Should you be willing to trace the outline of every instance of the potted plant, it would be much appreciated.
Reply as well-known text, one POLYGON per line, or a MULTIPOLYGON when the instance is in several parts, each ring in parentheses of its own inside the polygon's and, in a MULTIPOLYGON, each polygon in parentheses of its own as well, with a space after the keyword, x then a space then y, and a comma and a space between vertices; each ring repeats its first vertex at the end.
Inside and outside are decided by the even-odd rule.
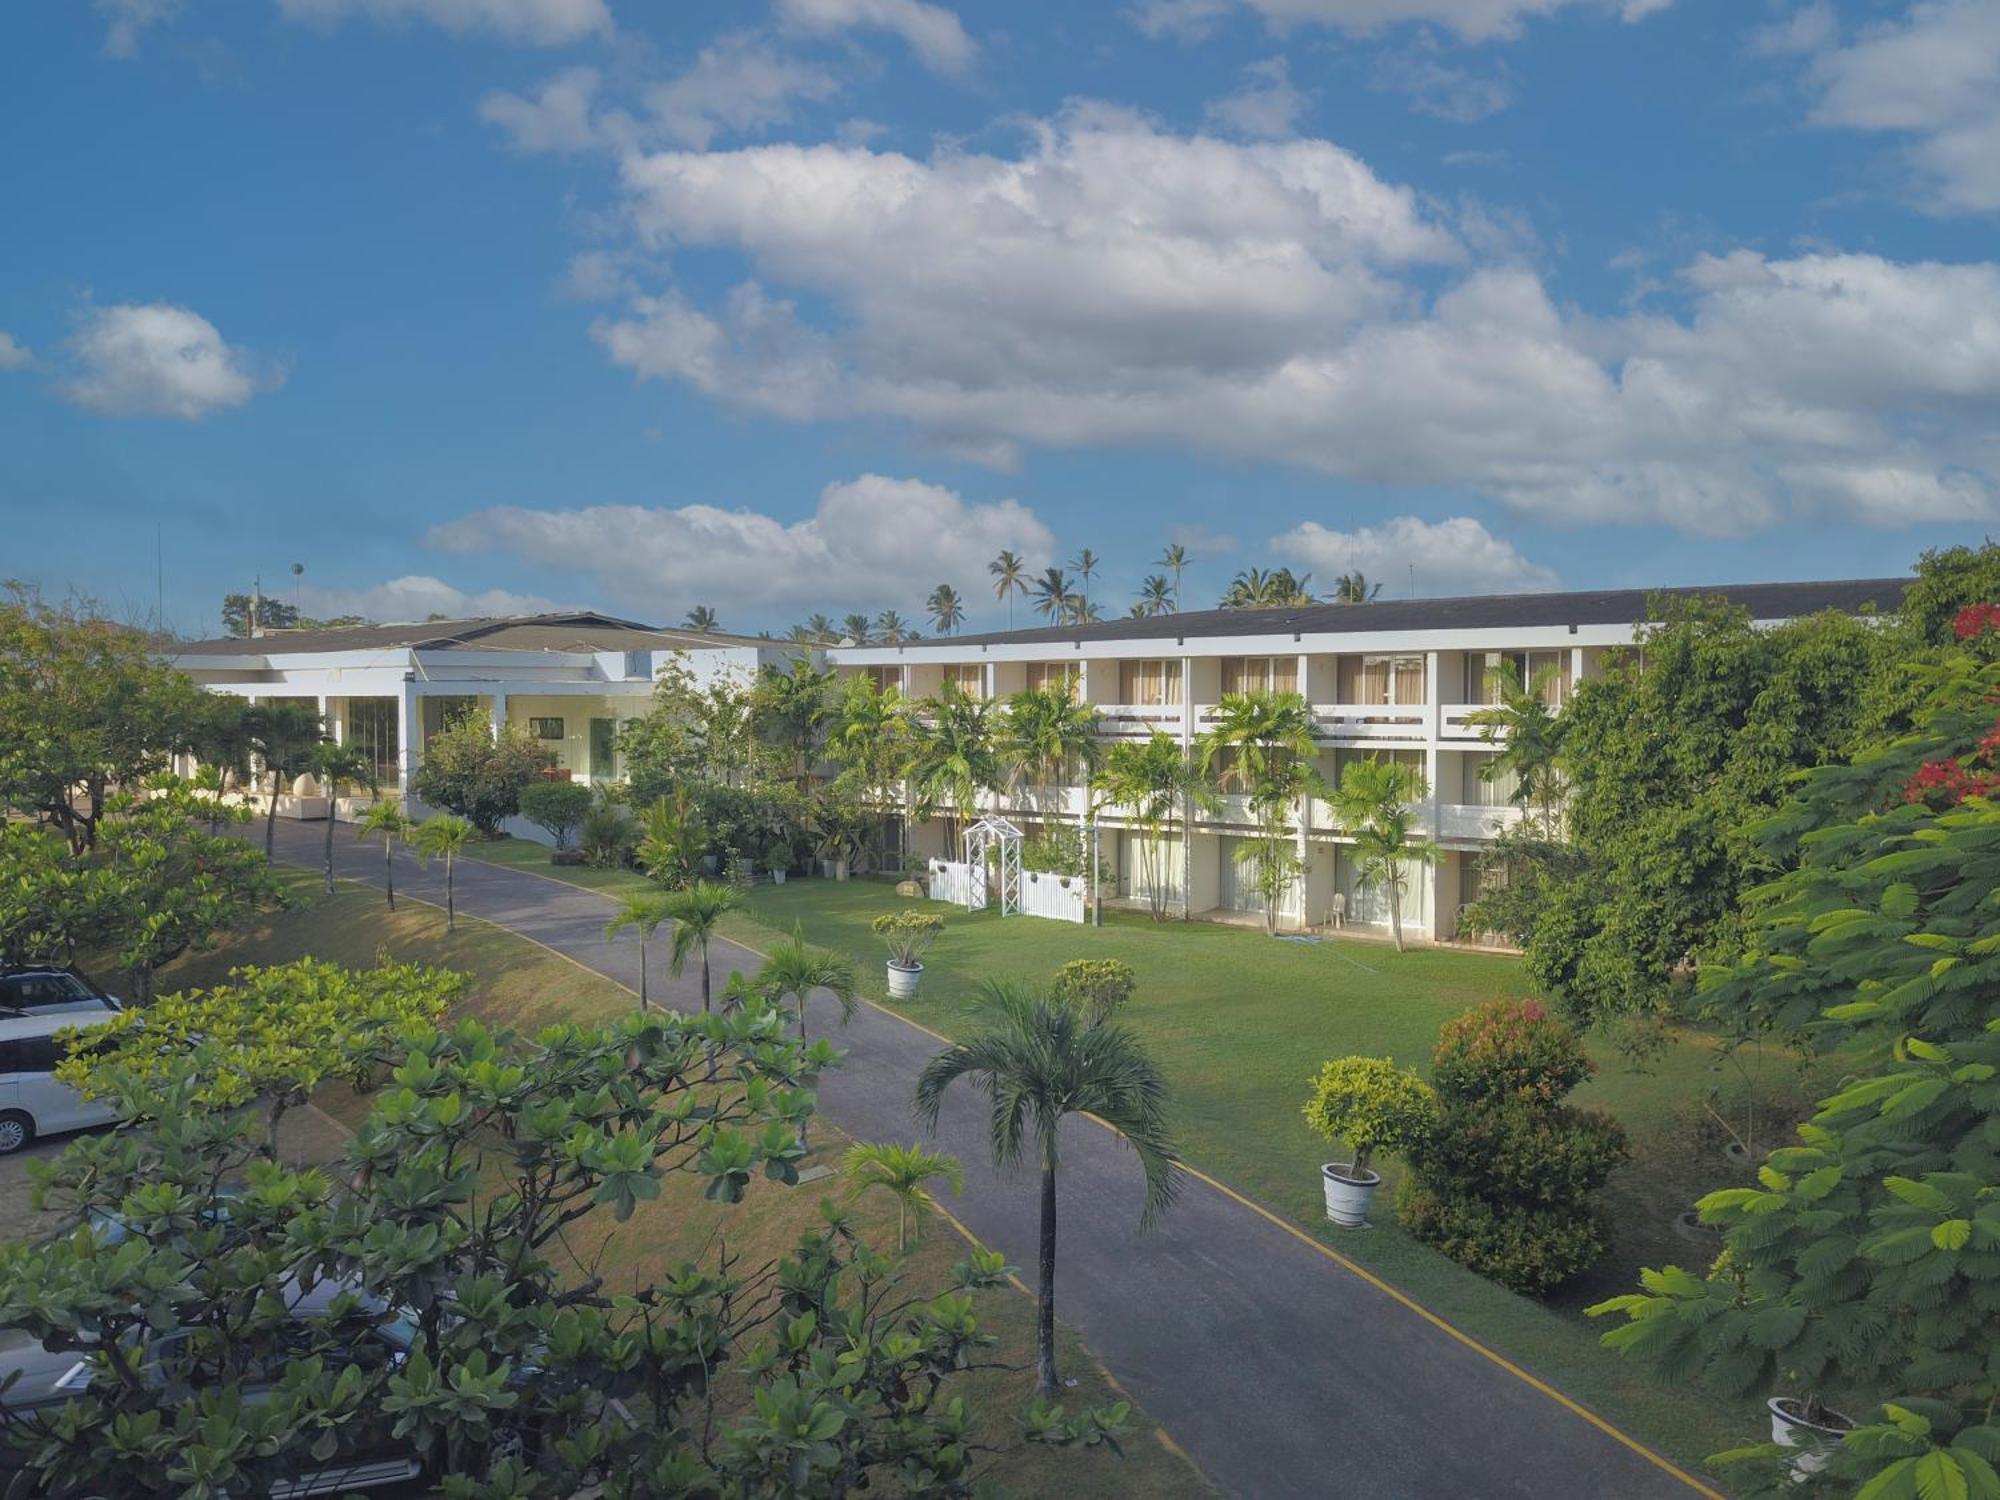
POLYGON ((1322 1164, 1322 1181, 1328 1219, 1343 1227, 1365 1227, 1368 1208, 1381 1179, 1370 1164, 1376 1150, 1408 1151, 1424 1143, 1439 1111, 1434 1091, 1412 1070, 1384 1059, 1349 1057, 1328 1061, 1313 1080, 1304 1115, 1314 1130, 1329 1141, 1346 1141, 1353 1151, 1352 1161, 1322 1164))
POLYGON ((943 917, 908 909, 898 913, 885 914, 873 920, 873 931, 885 941, 890 954, 887 966, 888 991, 893 998, 910 999, 917 995, 924 969, 921 957, 943 931, 943 917))
POLYGON ((1852 1419, 1826 1406, 1817 1392, 1801 1397, 1775 1396, 1767 1401, 1772 1441, 1784 1447, 1804 1450, 1791 1466, 1792 1478, 1802 1481, 1824 1469, 1832 1452, 1839 1448, 1845 1435, 1856 1426, 1852 1419))
POLYGON ((793 852, 788 840, 781 835, 773 834, 763 848, 763 855, 774 884, 781 885, 786 883, 793 852))

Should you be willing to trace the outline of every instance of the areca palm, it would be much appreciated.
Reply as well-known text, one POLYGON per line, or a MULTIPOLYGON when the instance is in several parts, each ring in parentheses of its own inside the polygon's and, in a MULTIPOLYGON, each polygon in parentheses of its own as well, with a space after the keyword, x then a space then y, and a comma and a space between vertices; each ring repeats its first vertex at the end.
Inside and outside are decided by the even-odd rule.
MULTIPOLYGON (((1097 710, 1074 699, 1066 686, 1027 689, 1009 696, 999 752, 1008 767, 1010 782, 1026 781, 1035 791, 1037 813, 1049 819, 1049 791, 1068 782, 1075 767, 1086 782, 1095 768, 1099 754, 1097 710)), ((1079 829, 1085 824, 1086 812, 1079 808, 1079 829)))
POLYGON ((1186 807, 1190 818, 1194 807, 1212 808, 1217 802, 1198 764, 1174 737, 1157 730, 1144 743, 1124 742, 1110 748, 1092 784, 1102 803, 1126 808, 1142 834, 1141 865, 1154 921, 1164 920, 1168 886, 1159 867, 1161 845, 1177 813, 1186 807))
POLYGON ((1030 586, 1029 591, 1033 594, 1035 611, 1054 623, 1063 623, 1070 613, 1074 598, 1068 576, 1060 567, 1050 566, 1030 586))
POLYGON ((962 1165, 950 1154, 930 1151, 915 1143, 905 1146, 893 1142, 875 1143, 856 1142, 843 1157, 843 1173, 848 1183, 848 1198, 856 1198, 872 1187, 883 1189, 894 1198, 897 1208, 897 1250, 901 1254, 912 1240, 920 1237, 926 1216, 937 1208, 937 1200, 926 1184, 939 1177, 949 1183, 954 1193, 963 1192, 964 1177, 962 1165))
POLYGON ((374 791, 377 777, 373 758, 348 745, 332 742, 323 742, 313 747, 307 762, 328 804, 324 844, 324 889, 330 896, 334 890, 334 831, 338 801, 343 786, 358 783, 374 791))
POLYGON ((781 1006, 790 1000, 798 1010, 800 1041, 806 1040, 807 1003, 815 993, 824 990, 838 1002, 844 1026, 858 1009, 856 981, 852 963, 845 955, 809 945, 798 931, 774 946, 755 978, 756 985, 773 1004, 781 1006))
POLYGON ((1200 741, 1202 771, 1219 785, 1233 784, 1246 791, 1265 778, 1274 765, 1284 759, 1309 759, 1316 753, 1315 718, 1307 700, 1296 692, 1224 694, 1211 716, 1211 725, 1200 741), (1215 763, 1226 758, 1230 763, 1218 773, 1215 763))
POLYGON ((394 910, 395 900, 393 851, 396 843, 407 836, 413 824, 397 802, 376 801, 364 812, 357 825, 357 839, 380 837, 383 846, 386 900, 389 909, 394 910))
POLYGON ((1547 838, 1557 837, 1563 790, 1560 759, 1567 722, 1548 704, 1549 688, 1561 678, 1558 666, 1544 667, 1523 687, 1519 674, 1504 663, 1490 668, 1487 681, 1500 702, 1467 715, 1467 721, 1478 727, 1485 742, 1499 748, 1480 770, 1481 777, 1489 782, 1511 772, 1516 777, 1515 802, 1539 810, 1547 838))
POLYGON ((711 1010, 711 973, 709 959, 710 944, 724 917, 737 908, 739 899, 736 889, 726 884, 699 880, 691 886, 669 893, 666 899, 666 911, 673 921, 670 972, 677 977, 682 973, 688 958, 698 952, 701 965, 702 1008, 705 1014, 711 1010))
POLYGON ((926 819, 948 804, 957 817, 976 816, 979 794, 997 787, 1000 781, 1000 762, 994 746, 989 703, 972 698, 947 680, 936 697, 925 701, 913 728, 908 774, 915 796, 915 816, 926 819))
POLYGON ((643 891, 627 897, 605 928, 605 941, 614 940, 620 932, 629 927, 638 932, 640 975, 639 998, 642 1011, 649 1008, 648 942, 662 922, 668 920, 671 914, 670 904, 673 893, 643 891))
POLYGON ((1176 613, 1180 608, 1182 575, 1189 560, 1186 547, 1179 543, 1172 543, 1165 547, 1156 564, 1171 572, 1173 585, 1173 606, 1176 613))
POLYGON ((845 768, 843 772, 884 819, 904 780, 911 753, 911 726, 901 694, 894 688, 881 689, 866 676, 850 679, 835 707, 827 738, 828 753, 845 768))
POLYGON ((995 579, 994 590, 996 597, 1006 604, 1008 612, 1008 629, 1013 629, 1013 595, 1026 593, 1028 588, 1023 560, 1013 551, 1003 549, 993 561, 988 564, 988 572, 995 579))
POLYGON ((1417 832, 1416 804, 1428 796, 1428 787, 1422 774, 1405 765, 1372 757, 1348 765, 1331 797, 1333 808, 1352 844, 1350 852, 1356 866, 1358 888, 1381 887, 1387 894, 1392 935, 1397 951, 1402 951, 1401 902, 1409 882, 1409 866, 1434 863, 1439 855, 1436 846, 1417 832))
POLYGON ((940 583, 932 592, 926 602, 927 615, 936 629, 943 634, 953 634, 964 621, 965 613, 961 599, 952 585, 940 583))
POLYGON ((1176 1155, 1167 1129, 1164 1080, 1133 1032, 1115 1023, 1093 1028, 1078 1010, 1044 991, 1013 980, 989 982, 982 995, 993 1023, 982 1034, 947 1048, 928 1063, 916 1085, 917 1114, 934 1131, 949 1087, 963 1077, 973 1080, 991 1099, 990 1138, 996 1164, 1007 1169, 1032 1154, 1040 1171, 1040 1212, 1037 1385, 1043 1398, 1056 1393, 1055 1338, 1056 1207, 1062 1121, 1071 1114, 1090 1113, 1114 1129, 1137 1154, 1145 1182, 1141 1227, 1149 1226, 1173 1201, 1179 1184, 1176 1155))
POLYGON ((444 862, 448 932, 455 931, 455 868, 458 857, 474 837, 474 826, 467 820, 454 814, 437 814, 417 825, 411 840, 412 847, 426 864, 431 857, 442 855, 444 862))

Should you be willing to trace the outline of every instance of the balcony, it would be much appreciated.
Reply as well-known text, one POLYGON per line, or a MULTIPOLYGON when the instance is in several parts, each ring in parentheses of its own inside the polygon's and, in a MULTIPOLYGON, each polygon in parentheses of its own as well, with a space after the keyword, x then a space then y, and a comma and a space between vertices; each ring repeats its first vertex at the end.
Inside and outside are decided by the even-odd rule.
POLYGON ((1315 704, 1312 710, 1318 722, 1317 731, 1321 738, 1423 741, 1427 736, 1428 705, 1422 704, 1367 705, 1344 704, 1315 704))
POLYGON ((1513 805, 1488 806, 1472 804, 1440 803, 1437 808, 1437 826, 1432 836, 1440 839, 1487 840, 1520 823, 1525 814, 1521 807, 1513 805))
POLYGON ((1095 705, 1101 732, 1108 734, 1150 734, 1156 730, 1179 734, 1185 710, 1180 704, 1152 705, 1117 704, 1113 705, 1095 705))
POLYGON ((1486 732, 1477 723, 1472 722, 1473 716, 1487 711, 1492 705, 1474 704, 1445 705, 1440 712, 1440 738, 1446 740, 1485 740, 1486 732))

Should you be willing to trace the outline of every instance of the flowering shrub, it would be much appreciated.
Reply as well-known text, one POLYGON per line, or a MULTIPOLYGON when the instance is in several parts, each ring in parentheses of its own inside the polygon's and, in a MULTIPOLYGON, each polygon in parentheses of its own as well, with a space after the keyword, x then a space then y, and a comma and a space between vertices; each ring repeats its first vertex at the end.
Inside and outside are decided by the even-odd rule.
POLYGON ((1956 614, 1953 627, 1956 638, 1962 641, 1976 638, 2000 630, 2000 604, 1988 603, 1979 603, 1964 607, 1956 614))
POLYGON ((1440 1092, 1455 1098, 1528 1095, 1545 1100, 1560 1099, 1594 1070, 1576 1031, 1552 1018, 1543 1003, 1532 999, 1492 1001, 1447 1022, 1441 1029, 1433 1063, 1433 1075, 1440 1092))

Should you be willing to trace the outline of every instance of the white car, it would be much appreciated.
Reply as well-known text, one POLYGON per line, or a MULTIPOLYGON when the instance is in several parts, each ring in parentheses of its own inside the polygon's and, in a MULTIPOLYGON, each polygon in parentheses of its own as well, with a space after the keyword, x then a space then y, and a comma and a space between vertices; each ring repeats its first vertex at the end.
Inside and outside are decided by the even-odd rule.
POLYGON ((64 1132, 113 1123, 117 1114, 103 1103, 87 1100, 74 1089, 55 1080, 52 1075, 62 1052, 55 1038, 62 1030, 89 1024, 89 1015, 68 1011, 0 1018, 0 1156, 18 1151, 40 1135, 64 1132))

